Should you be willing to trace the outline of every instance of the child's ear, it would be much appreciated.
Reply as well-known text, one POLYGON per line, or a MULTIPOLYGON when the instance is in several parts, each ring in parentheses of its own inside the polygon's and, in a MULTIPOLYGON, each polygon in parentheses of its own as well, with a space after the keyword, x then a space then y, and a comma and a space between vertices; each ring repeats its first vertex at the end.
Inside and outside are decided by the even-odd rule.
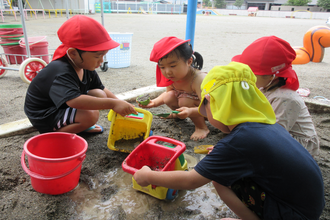
POLYGON ((205 97, 210 103, 210 96, 211 95, 207 94, 206 93, 205 97))
POLYGON ((189 66, 191 66, 193 62, 193 58, 191 58, 193 57, 189 58, 187 62, 189 66))
POLYGON ((71 58, 73 58, 77 55, 78 51, 77 53, 76 49, 72 48, 69 48, 67 51, 67 52, 71 58))

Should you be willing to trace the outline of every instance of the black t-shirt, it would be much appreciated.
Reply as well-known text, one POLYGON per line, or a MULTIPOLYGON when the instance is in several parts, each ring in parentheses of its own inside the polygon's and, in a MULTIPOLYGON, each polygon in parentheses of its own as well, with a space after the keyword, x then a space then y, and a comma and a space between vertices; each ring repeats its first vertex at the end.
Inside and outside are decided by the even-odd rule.
POLYGON ((59 109, 64 109, 68 107, 66 102, 79 96, 82 94, 87 94, 87 91, 93 89, 105 89, 96 71, 92 71, 84 70, 83 80, 81 82, 74 69, 70 64, 65 57, 63 57, 50 63, 38 73, 29 86, 26 94, 24 110, 29 119, 36 120, 43 120, 50 116, 53 118, 57 119, 56 115, 59 109))
POLYGON ((224 186, 230 186, 238 180, 245 177, 249 177, 265 191, 266 197, 264 208, 264 215, 265 219, 318 219, 322 212, 324 205, 324 187, 321 172, 317 164, 308 151, 287 132, 281 125, 277 124, 272 125, 257 123, 242 123, 236 127, 231 133, 217 143, 211 153, 207 155, 196 165, 195 169, 199 174, 224 186))

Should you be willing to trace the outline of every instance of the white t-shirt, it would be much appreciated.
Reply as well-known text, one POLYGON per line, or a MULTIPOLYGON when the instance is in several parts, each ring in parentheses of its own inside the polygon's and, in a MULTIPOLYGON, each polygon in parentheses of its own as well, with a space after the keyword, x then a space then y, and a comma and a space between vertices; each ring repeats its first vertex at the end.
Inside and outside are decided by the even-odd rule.
POLYGON ((317 135, 315 129, 312 119, 307 107, 302 99, 297 92, 290 89, 279 87, 281 88, 274 89, 267 91, 261 90, 264 94, 272 106, 274 111, 276 115, 276 121, 281 125, 300 143, 314 156, 319 154, 319 140, 317 135))

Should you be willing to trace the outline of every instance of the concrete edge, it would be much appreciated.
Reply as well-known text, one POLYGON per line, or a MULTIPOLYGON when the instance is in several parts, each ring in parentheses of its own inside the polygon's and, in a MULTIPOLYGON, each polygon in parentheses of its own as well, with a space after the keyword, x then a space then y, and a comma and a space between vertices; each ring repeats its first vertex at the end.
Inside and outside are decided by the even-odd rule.
POLYGON ((305 97, 303 97, 303 99, 306 105, 307 106, 310 113, 330 113, 330 101, 326 100, 322 100, 305 97))
MULTIPOLYGON (((8 137, 21 134, 25 134, 30 133, 37 130, 32 126, 32 125, 28 119, 29 118, 24 118, 26 119, 23 119, 7 123, 0 125, 0 138, 8 137)), ((144 94, 148 93, 149 94, 151 98, 157 97, 160 94, 165 91, 165 87, 157 87, 156 85, 152 85, 152 86, 143 87, 138 89, 133 90, 123 93, 116 95, 119 99, 124 100, 130 102, 134 102, 136 98, 137 97, 144 94)))
MULTIPOLYGON (((15 121, 0 125, 0 138, 2 138, 21 134, 25 134, 30 133, 36 130, 31 124, 27 118, 15 121)), ((120 99, 130 102, 134 102, 137 97, 144 94, 148 93, 151 98, 155 98, 160 94, 165 91, 165 87, 158 87, 155 85, 144 87, 116 95, 120 99)), ((315 113, 330 113, 330 101, 326 101, 304 97, 303 99, 310 112, 315 113)))

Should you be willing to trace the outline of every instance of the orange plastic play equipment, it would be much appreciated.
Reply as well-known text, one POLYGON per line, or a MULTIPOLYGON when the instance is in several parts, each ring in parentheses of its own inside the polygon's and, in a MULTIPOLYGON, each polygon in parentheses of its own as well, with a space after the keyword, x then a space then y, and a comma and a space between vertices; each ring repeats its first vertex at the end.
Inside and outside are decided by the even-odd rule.
POLYGON ((330 28, 325 26, 315 26, 307 31, 305 35, 304 34, 303 43, 304 47, 293 47, 296 53, 296 59, 291 63, 296 64, 305 64, 311 61, 314 62, 322 62, 322 61, 324 54, 324 48, 329 47, 330 47, 330 28))

